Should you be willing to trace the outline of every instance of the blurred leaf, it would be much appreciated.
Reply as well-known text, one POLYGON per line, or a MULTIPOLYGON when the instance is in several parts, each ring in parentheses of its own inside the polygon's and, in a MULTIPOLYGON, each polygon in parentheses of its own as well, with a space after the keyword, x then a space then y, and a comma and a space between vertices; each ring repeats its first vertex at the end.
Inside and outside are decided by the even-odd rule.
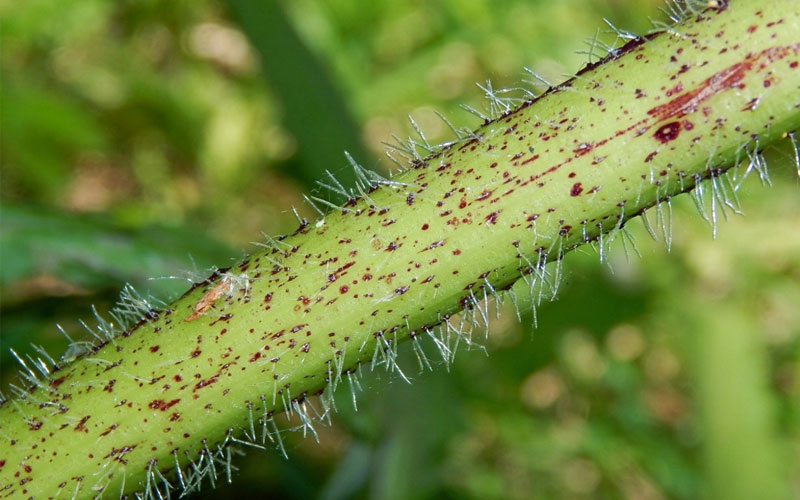
POLYGON ((320 500, 344 500, 352 497, 356 492, 362 488, 369 475, 370 462, 372 458, 370 449, 362 443, 354 442, 349 447, 328 480, 320 496, 320 500))
POLYGON ((75 99, 29 84, 22 84, 3 77, 0 83, 0 101, 2 105, 0 116, 0 147, 3 151, 2 166, 22 184, 19 188, 38 197, 51 197, 64 185, 71 166, 82 151, 100 148, 105 144, 105 134, 93 115, 75 99))
POLYGON ((0 232, 0 254, 2 258, 0 269, 0 281, 6 304, 15 300, 13 285, 19 287, 24 280, 44 276, 63 281, 74 287, 92 290, 118 288, 127 282, 143 289, 149 289, 155 296, 164 297, 173 295, 187 287, 187 282, 180 280, 148 280, 154 277, 179 274, 193 262, 201 273, 210 266, 222 264, 236 254, 224 245, 188 229, 159 227, 137 228, 123 227, 102 216, 69 214, 38 207, 19 205, 3 205, 0 232))
POLYGON ((234 18, 244 31, 259 54, 263 73, 283 107, 285 125, 297 140, 299 160, 288 173, 309 186, 314 186, 315 181, 323 179, 325 170, 331 170, 346 188, 355 185, 356 176, 345 160, 344 151, 350 152, 356 160, 368 167, 373 167, 361 143, 356 125, 340 95, 324 68, 304 44, 288 21, 282 9, 276 0, 228 0, 228 5, 234 18))
POLYGON ((789 498, 790 493, 783 464, 784 451, 780 447, 775 435, 776 425, 773 397, 769 390, 765 349, 752 315, 743 314, 744 305, 736 306, 736 298, 728 295, 723 302, 706 301, 709 305, 690 324, 699 328, 703 335, 685 334, 690 343, 696 376, 696 395, 700 404, 699 421, 705 441, 704 454, 707 475, 705 495, 709 499, 731 500, 759 498, 764 500, 789 498))

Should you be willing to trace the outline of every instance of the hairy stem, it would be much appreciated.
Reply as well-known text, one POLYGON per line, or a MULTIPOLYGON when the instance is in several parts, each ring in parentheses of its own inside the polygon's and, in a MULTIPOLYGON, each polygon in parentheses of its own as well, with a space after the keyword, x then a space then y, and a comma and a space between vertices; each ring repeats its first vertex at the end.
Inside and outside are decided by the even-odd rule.
POLYGON ((734 202, 738 179, 721 175, 731 167, 760 170, 758 151, 800 126, 800 6, 791 0, 754 0, 718 3, 665 31, 630 40, 600 63, 590 64, 572 79, 507 112, 501 99, 492 101, 497 113, 477 130, 421 159, 412 144, 404 153, 410 156, 410 168, 390 180, 381 179, 355 166, 362 192, 315 222, 302 225, 293 235, 268 242, 265 249, 227 270, 219 270, 160 312, 129 294, 125 311, 143 310, 142 320, 118 336, 104 335, 114 327, 101 321, 98 330, 102 341, 67 365, 52 367, 47 361, 22 373, 25 389, 0 406, 0 497, 116 496, 138 491, 156 497, 172 488, 195 489, 201 480, 221 480, 230 470, 230 446, 238 443, 260 447, 280 444, 273 415, 288 410, 309 426, 315 411, 326 412, 327 397, 314 406, 307 400, 351 379, 361 364, 395 366, 397 342, 428 337, 447 360, 458 342, 470 342, 469 330, 449 323, 452 314, 466 308, 477 322, 485 323, 483 301, 522 280, 532 287, 548 279, 544 265, 583 243, 596 242, 602 250, 610 240, 624 233, 624 222, 706 180, 719 210, 734 202))

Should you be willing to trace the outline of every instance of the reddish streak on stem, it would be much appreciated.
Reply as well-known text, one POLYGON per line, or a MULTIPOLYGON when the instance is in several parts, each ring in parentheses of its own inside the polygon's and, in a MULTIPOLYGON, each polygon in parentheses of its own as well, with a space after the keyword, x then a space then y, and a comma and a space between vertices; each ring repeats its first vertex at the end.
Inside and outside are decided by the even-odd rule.
POLYGON ((762 69, 768 64, 785 57, 791 52, 800 50, 800 43, 791 46, 775 47, 766 49, 757 54, 751 54, 743 61, 730 66, 706 79, 698 88, 680 95, 669 102, 650 109, 646 114, 656 117, 659 121, 674 118, 678 118, 696 111, 701 103, 727 89, 738 86, 747 73, 764 57, 768 60, 759 64, 758 69, 762 69))
MULTIPOLYGON (((643 133, 650 129, 654 124, 661 121, 677 117, 681 117, 696 111, 701 103, 730 88, 738 86, 747 73, 755 67, 759 70, 763 69, 773 62, 786 57, 791 53, 797 53, 800 49, 800 43, 792 45, 766 48, 757 54, 749 54, 744 60, 718 72, 708 78, 696 88, 679 95, 667 103, 655 107, 647 111, 648 116, 625 128, 617 131, 611 136, 599 141, 595 144, 595 149, 633 130, 639 130, 643 133), (650 117, 656 118, 654 123, 649 123, 650 117)), ((532 175, 523 185, 537 180, 556 171, 562 166, 585 154, 583 150, 573 156, 537 174, 532 175)))

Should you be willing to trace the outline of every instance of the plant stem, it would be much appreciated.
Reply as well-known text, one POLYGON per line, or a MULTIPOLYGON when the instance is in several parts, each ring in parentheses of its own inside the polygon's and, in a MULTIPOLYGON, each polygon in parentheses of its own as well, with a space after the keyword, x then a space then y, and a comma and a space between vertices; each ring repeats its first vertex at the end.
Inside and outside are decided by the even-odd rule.
POLYGON ((113 496, 141 490, 152 497, 165 493, 167 476, 175 488, 195 489, 201 480, 221 480, 230 470, 230 446, 237 442, 262 447, 277 437, 273 415, 286 410, 296 413, 309 431, 314 408, 306 399, 348 381, 361 364, 382 364, 393 370, 397 342, 435 335, 434 345, 448 361, 457 342, 469 342, 470 329, 449 324, 450 316, 465 308, 476 323, 485 323, 483 301, 523 279, 532 286, 547 278, 544 265, 583 243, 596 241, 601 249, 624 232, 624 222, 707 179, 716 211, 734 204, 738 179, 720 175, 736 165, 760 171, 758 151, 800 126, 800 5, 790 0, 752 0, 718 4, 663 32, 630 41, 600 63, 590 64, 574 78, 505 113, 502 99, 492 100, 498 115, 468 136, 421 159, 410 145, 411 168, 387 181, 357 168, 363 194, 225 271, 218 271, 161 311, 152 311, 129 295, 127 310, 144 309, 144 319, 120 335, 105 340, 71 363, 39 376, 32 370, 22 373, 29 390, 0 405, 0 491, 4 497, 113 496))

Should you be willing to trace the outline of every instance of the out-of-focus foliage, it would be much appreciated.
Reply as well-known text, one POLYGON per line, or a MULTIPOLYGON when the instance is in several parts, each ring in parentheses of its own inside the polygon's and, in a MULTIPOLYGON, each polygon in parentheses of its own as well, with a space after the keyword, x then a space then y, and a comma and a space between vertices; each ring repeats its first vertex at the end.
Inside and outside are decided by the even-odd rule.
MULTIPOLYGON (((28 343, 43 344, 55 354, 67 347, 54 324, 79 337, 78 318, 90 316, 90 303, 105 311, 126 281, 166 299, 214 265, 223 267, 262 232, 290 232, 296 224, 291 205, 308 218, 314 213, 300 198, 327 169, 347 178, 343 149, 361 150, 360 163, 387 171, 382 142, 413 133, 405 117, 410 114, 433 143, 451 138, 434 110, 442 111, 458 126, 475 126, 477 119, 458 110, 460 103, 481 108, 481 92, 473 84, 491 78, 495 89, 520 85, 525 64, 555 83, 576 69, 601 50, 582 40, 609 29, 602 17, 627 30, 643 33, 660 5, 657 1, 436 1, 296 0, 275 5, 266 0, 156 0, 109 2, 98 0, 0 2, 0 195, 1 375, 9 382, 13 368, 7 347, 25 353, 28 343), (260 4, 269 16, 262 21, 248 9, 260 4), (271 36, 257 36, 261 23, 271 36), (147 280, 172 275, 178 280, 147 280)), ((461 352, 453 367, 420 374, 412 350, 404 354, 414 385, 380 373, 363 389, 356 413, 345 388, 332 426, 320 429, 320 443, 291 437, 288 461, 273 453, 248 452, 233 484, 204 492, 210 497, 407 499, 420 498, 526 499, 531 498, 785 498, 800 496, 800 203, 789 150, 770 152, 773 186, 767 189, 751 178, 741 190, 746 216, 720 223, 716 240, 689 199, 673 201, 674 237, 670 254, 636 223, 633 230, 643 258, 616 249, 602 265, 591 248, 568 256, 558 300, 539 309, 537 330, 529 313, 519 322, 511 304, 505 304, 482 351, 461 352)))

